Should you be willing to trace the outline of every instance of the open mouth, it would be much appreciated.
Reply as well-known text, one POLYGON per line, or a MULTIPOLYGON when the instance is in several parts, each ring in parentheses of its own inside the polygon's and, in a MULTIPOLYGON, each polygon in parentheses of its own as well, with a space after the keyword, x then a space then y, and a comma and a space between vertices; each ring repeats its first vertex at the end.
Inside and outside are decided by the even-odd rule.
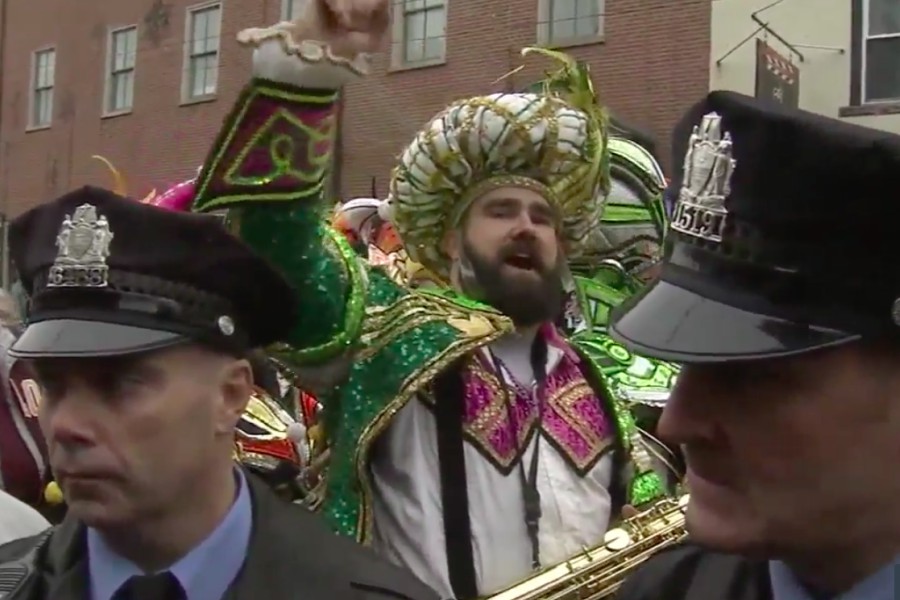
POLYGON ((531 255, 513 255, 505 259, 504 263, 512 267, 520 270, 535 271, 537 270, 537 263, 531 255))

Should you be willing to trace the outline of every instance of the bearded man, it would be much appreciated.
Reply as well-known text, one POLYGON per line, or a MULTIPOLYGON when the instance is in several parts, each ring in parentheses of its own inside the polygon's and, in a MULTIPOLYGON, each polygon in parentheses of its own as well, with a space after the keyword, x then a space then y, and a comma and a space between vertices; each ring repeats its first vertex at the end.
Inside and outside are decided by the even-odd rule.
POLYGON ((606 129, 593 97, 577 89, 586 106, 570 104, 561 94, 498 94, 459 101, 435 117, 406 149, 392 178, 388 207, 384 210, 412 259, 453 285, 412 290, 398 285, 383 271, 369 267, 322 218, 340 85, 362 75, 368 67, 362 41, 374 41, 376 24, 388 25, 388 3, 315 1, 297 22, 241 32, 239 40, 254 47, 254 77, 235 106, 198 178, 193 209, 204 212, 228 209, 226 221, 233 232, 281 267, 299 290, 300 320, 288 333, 290 343, 274 349, 278 358, 295 366, 305 382, 318 379, 330 454, 323 511, 337 531, 357 538, 409 568, 444 597, 473 598, 513 584, 541 566, 559 562, 601 541, 609 523, 626 504, 643 505, 664 495, 663 484, 645 453, 624 398, 592 361, 567 342, 552 324, 563 308, 562 278, 568 257, 579 255, 603 208, 594 198, 609 187, 606 129))

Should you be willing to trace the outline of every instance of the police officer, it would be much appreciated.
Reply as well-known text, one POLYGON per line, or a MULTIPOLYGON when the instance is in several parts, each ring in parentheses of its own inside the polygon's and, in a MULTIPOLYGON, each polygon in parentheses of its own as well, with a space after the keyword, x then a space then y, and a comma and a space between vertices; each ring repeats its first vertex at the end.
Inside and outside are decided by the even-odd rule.
POLYGON ((33 365, 44 394, 40 418, 48 443, 50 464, 70 507, 66 519, 48 533, 0 546, 0 594, 4 599, 173 600, 340 599, 385 597, 433 600, 432 592, 408 573, 382 561, 350 540, 333 536, 315 516, 296 506, 282 503, 254 477, 235 467, 232 457, 235 426, 251 394, 252 379, 249 351, 276 341, 293 323, 294 292, 273 268, 225 230, 216 218, 166 211, 87 186, 25 213, 10 225, 10 250, 31 300, 29 324, 10 352, 33 365))
POLYGON ((686 364, 659 424, 659 435, 684 449, 691 497, 685 518, 690 541, 651 558, 620 590, 620 600, 727 600, 894 599, 894 574, 900 562, 900 274, 898 245, 900 238, 900 137, 727 92, 713 92, 689 111, 675 134, 676 161, 684 160, 660 278, 613 317, 612 335, 638 353, 686 364))

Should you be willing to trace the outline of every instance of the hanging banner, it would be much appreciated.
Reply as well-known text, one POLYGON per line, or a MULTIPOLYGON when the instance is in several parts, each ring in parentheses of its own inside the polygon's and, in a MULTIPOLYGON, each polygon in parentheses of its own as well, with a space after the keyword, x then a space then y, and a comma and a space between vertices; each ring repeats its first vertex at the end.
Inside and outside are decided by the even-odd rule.
POLYGON ((799 107, 799 68, 789 60, 773 49, 761 39, 757 39, 756 85, 755 94, 757 98, 768 98, 794 108, 799 107))

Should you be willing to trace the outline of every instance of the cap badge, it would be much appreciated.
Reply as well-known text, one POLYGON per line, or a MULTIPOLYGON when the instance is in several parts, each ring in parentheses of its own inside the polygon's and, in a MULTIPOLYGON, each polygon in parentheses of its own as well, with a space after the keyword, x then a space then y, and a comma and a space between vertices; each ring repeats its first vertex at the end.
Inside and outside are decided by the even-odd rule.
POLYGON ((732 156, 732 140, 729 133, 722 133, 722 117, 715 112, 706 114, 699 125, 694 127, 684 162, 684 177, 671 222, 671 228, 683 234, 714 242, 721 242, 728 212, 723 205, 730 192, 730 182, 736 163, 732 156))
POLYGON ((891 313, 894 324, 900 326, 900 297, 894 300, 891 313))
POLYGON ((230 336, 234 334, 235 330, 235 326, 234 322, 232 318, 226 315, 221 315, 217 321, 217 325, 221 333, 226 336, 230 336))
POLYGON ((105 217, 97 215, 96 206, 84 204, 76 208, 73 215, 66 215, 61 226, 56 241, 57 255, 49 273, 47 287, 80 287, 93 288, 106 287, 108 283, 108 268, 106 260, 109 256, 109 246, 114 236, 105 217))

